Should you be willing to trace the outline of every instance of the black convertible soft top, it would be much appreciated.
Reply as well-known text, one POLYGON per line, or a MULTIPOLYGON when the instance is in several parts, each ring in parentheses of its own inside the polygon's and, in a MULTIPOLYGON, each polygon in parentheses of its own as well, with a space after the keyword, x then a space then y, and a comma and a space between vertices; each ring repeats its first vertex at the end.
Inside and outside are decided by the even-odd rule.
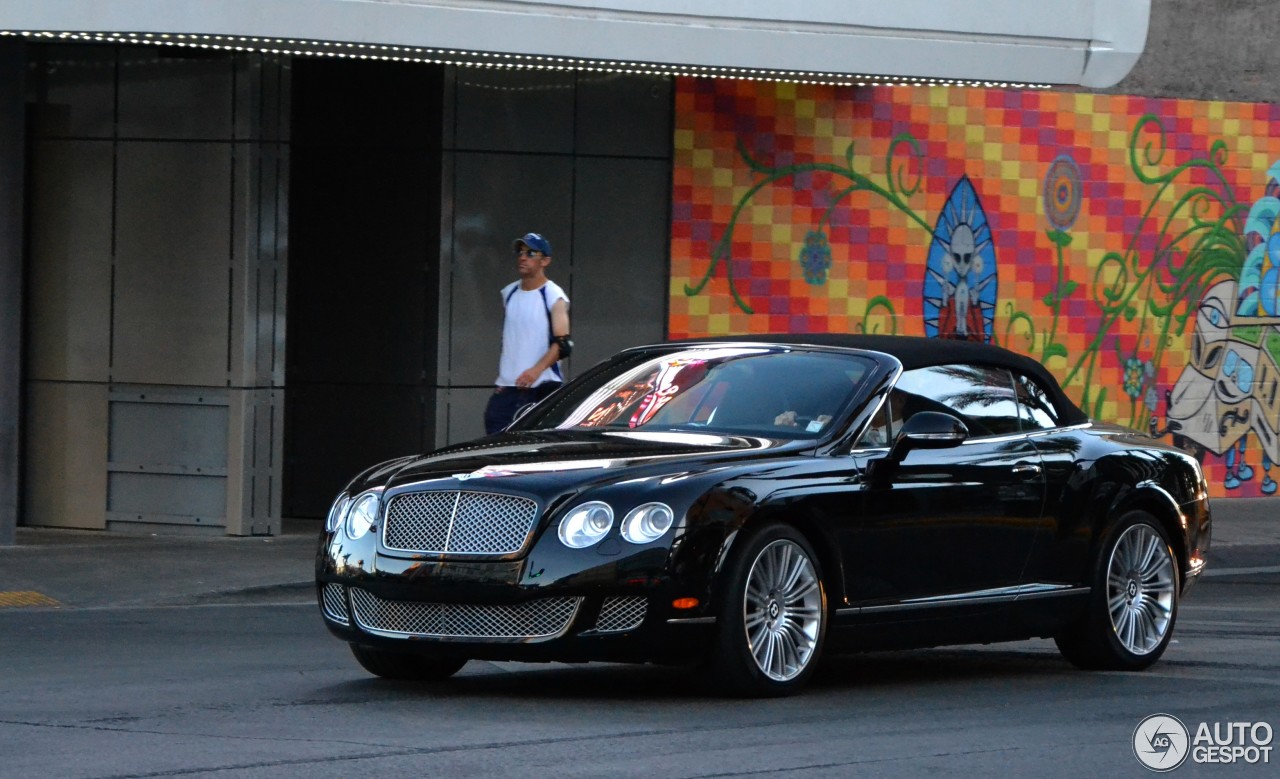
POLYGON ((740 342, 868 350, 892 355, 901 362, 905 370, 955 363, 968 363, 1011 368, 1036 379, 1051 397, 1063 424, 1074 424, 1087 421, 1087 416, 1065 394, 1055 377, 1036 360, 998 346, 970 341, 911 336, 816 333, 812 334, 765 334, 689 339, 675 343, 735 343, 740 342))

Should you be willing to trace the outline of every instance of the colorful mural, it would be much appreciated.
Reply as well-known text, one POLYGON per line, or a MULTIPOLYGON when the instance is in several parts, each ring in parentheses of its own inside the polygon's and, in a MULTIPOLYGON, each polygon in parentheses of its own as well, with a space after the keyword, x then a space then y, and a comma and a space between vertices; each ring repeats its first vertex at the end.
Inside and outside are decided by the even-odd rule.
POLYGON ((990 341, 1043 360, 1088 414, 1165 436, 1201 456, 1216 495, 1259 496, 1276 492, 1280 454, 1280 106, 1020 90, 898 87, 848 88, 680 78, 677 84, 669 331, 672 337, 762 332, 887 332, 990 341))

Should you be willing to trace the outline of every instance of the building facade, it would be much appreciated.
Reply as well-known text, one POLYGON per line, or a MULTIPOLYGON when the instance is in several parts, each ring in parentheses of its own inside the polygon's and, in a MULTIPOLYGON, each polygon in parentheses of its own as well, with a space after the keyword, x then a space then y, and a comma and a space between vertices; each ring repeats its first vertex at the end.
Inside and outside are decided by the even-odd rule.
POLYGON ((1055 33, 1029 28, 1027 4, 1014 4, 994 31, 957 13, 934 15, 927 50, 902 48, 895 20, 816 3, 813 18, 772 18, 759 3, 715 3, 697 25, 672 8, 632 3, 564 3, 557 17, 529 16, 529 3, 499 3, 487 37, 430 3, 380 3, 355 50, 335 47, 353 4, 344 0, 296 0, 263 17, 219 3, 223 17, 251 27, 210 29, 209 3, 134 3, 154 24, 84 12, 85 3, 48 3, 47 27, 31 29, 26 4, 2 5, 0 49, 4 194, 0 198, 5 384, 0 390, 2 531, 17 524, 173 533, 276 534, 283 517, 318 517, 349 474, 375 460, 476 436, 496 365, 501 314, 497 290, 511 278, 510 239, 532 229, 550 236, 555 252, 549 275, 569 291, 579 367, 630 344, 683 335, 777 331, 875 330, 984 337, 1042 357, 1091 413, 1167 435, 1202 454, 1218 495, 1270 495, 1277 419, 1270 246, 1279 149, 1267 78, 1198 82, 1176 61, 1152 72, 1141 59, 1129 82, 1105 89, 1133 66, 1145 40, 1160 53, 1204 7, 1180 2, 1147 3, 1060 4, 1055 33), (498 53, 539 54, 593 58, 545 67, 494 67, 498 53), (405 41, 398 13, 445 13, 405 41), (860 58, 836 74, 829 58, 860 35, 860 58), (588 4, 617 15, 584 36, 588 4), (999 83, 1041 80, 1066 85, 1045 89, 999 83), (857 73, 898 74, 894 87, 857 73))

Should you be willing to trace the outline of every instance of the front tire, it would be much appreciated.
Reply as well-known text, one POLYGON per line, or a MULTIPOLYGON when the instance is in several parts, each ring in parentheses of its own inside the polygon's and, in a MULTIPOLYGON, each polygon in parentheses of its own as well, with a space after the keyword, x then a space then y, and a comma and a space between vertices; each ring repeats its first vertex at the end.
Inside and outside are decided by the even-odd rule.
POLYGON ((1090 670, 1141 670, 1151 666, 1161 657, 1171 640, 1179 604, 1179 583, 1176 558, 1165 530, 1155 518, 1143 511, 1132 511, 1125 514, 1108 535, 1095 566, 1092 590, 1086 614, 1080 621, 1055 638, 1059 650, 1073 665, 1090 670))
POLYGON ((398 652, 355 644, 351 644, 350 648, 357 661, 368 672, 379 677, 392 680, 426 682, 443 680, 453 675, 465 665, 467 660, 463 658, 434 657, 398 652))
POLYGON ((730 694, 753 697, 781 696, 797 692, 813 672, 822 650, 827 623, 827 603, 819 560, 804 536, 788 525, 773 523, 762 526, 738 543, 724 572, 725 583, 717 614, 717 636, 706 668, 717 687, 730 694))

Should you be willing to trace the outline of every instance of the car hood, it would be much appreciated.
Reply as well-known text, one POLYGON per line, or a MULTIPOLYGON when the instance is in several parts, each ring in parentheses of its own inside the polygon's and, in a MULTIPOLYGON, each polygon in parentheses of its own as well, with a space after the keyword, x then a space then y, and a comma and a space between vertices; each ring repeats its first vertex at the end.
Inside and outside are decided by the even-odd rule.
POLYGON ((596 431, 551 431, 510 432, 447 447, 424 455, 401 458, 374 467, 357 479, 353 491, 375 487, 391 488, 433 480, 463 481, 518 478, 521 489, 539 490, 544 487, 616 479, 622 470, 690 470, 699 464, 813 451, 815 441, 715 435, 681 432, 596 431))

